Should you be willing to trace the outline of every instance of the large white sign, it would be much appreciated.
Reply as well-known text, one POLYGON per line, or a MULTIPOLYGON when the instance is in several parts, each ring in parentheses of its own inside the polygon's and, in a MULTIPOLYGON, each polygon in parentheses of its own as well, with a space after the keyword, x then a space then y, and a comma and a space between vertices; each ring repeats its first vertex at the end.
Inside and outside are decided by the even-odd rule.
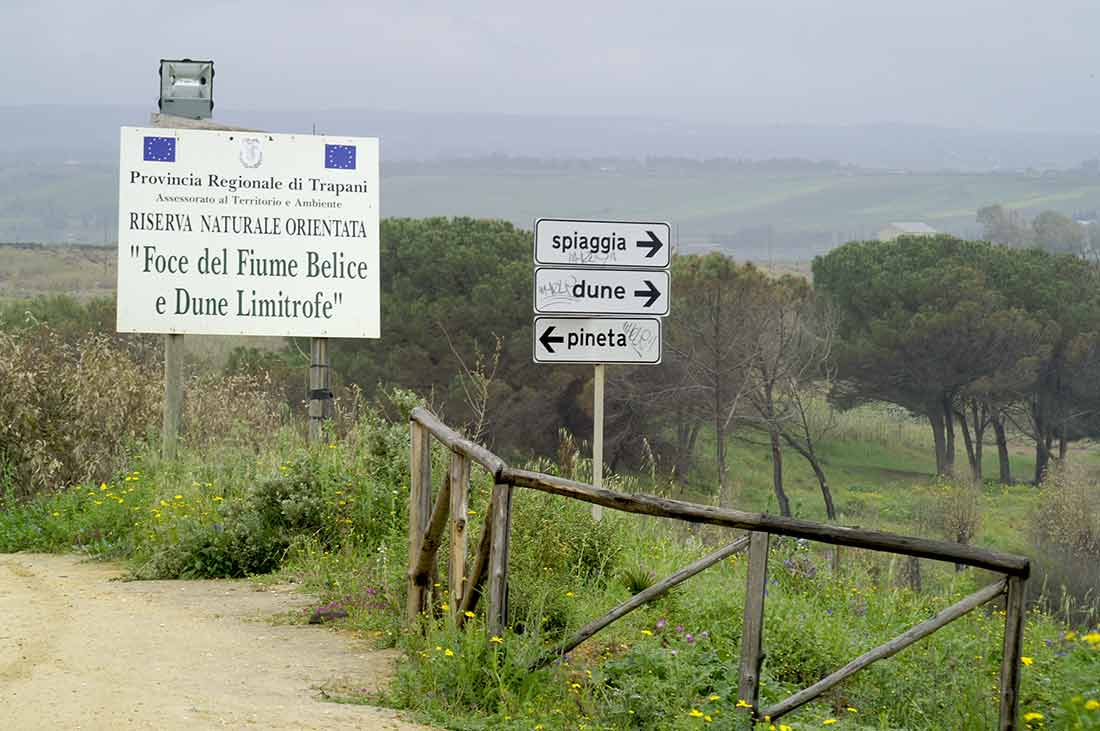
POLYGON ((534 361, 538 363, 619 363, 656 364, 661 362, 661 321, 657 318, 626 318, 604 317, 594 318, 536 317, 534 324, 534 361))
POLYGON ((380 336, 379 224, 379 156, 378 139, 195 130, 122 128, 120 158, 118 286, 118 331, 131 332, 375 338, 380 336))
POLYGON ((549 314, 631 314, 663 316, 669 313, 670 274, 667 270, 655 271, 624 269, 597 269, 537 267, 535 273, 534 311, 538 313, 549 314))
POLYGON ((667 222, 636 222, 541 218, 535 221, 535 243, 534 258, 536 264, 562 266, 664 268, 670 265, 671 228, 667 222))

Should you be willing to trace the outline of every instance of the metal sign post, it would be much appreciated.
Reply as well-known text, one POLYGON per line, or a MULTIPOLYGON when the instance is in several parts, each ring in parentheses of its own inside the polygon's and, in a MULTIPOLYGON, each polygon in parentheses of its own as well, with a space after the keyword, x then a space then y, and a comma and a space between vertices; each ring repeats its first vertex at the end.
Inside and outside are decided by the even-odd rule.
MULTIPOLYGON (((598 488, 602 487, 603 481, 603 445, 605 367, 603 363, 594 365, 594 400, 593 413, 594 417, 593 432, 593 460, 592 473, 593 485, 598 488)), ((603 510, 602 506, 592 504, 592 518, 597 521, 602 519, 603 510)))
MULTIPOLYGON (((570 317, 535 316, 533 354, 536 363, 594 363, 592 482, 597 488, 603 485, 605 380, 607 363, 656 364, 661 361, 661 318, 670 312, 670 290, 671 228, 668 223, 539 218, 535 223, 534 260, 537 265, 534 282, 534 308, 536 315, 574 315, 570 317)), ((602 507, 593 504, 592 515, 598 522, 602 517, 602 507)))
POLYGON ((327 337, 376 338, 380 336, 379 217, 378 139, 277 134, 221 127, 205 120, 191 120, 155 115, 152 128, 122 128, 120 138, 118 332, 165 333, 166 341, 165 455, 175 455, 182 390, 182 339, 184 334, 258 335, 311 338, 310 436, 317 441, 322 420, 331 413, 331 382, 327 337))
MULTIPOLYGON (((174 459, 178 452, 179 435, 182 425, 182 414, 184 391, 183 373, 185 349, 184 335, 180 333, 166 333, 164 343, 164 392, 161 453, 163 458, 169 460, 174 459)), ((229 131, 251 131, 244 128, 221 124, 205 119, 193 119, 155 113, 151 115, 150 126, 156 128, 171 128, 177 126, 184 126, 188 128, 229 131)))

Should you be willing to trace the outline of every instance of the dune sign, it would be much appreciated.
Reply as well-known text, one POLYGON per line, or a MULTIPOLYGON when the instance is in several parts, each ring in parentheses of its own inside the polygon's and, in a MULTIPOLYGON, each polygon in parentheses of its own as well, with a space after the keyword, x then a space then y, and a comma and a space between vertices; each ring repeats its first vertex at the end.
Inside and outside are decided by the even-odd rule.
POLYGON ((121 132, 119 198, 118 331, 123 332, 377 338, 380 334, 379 225, 379 164, 377 139, 194 130, 123 128, 121 132))

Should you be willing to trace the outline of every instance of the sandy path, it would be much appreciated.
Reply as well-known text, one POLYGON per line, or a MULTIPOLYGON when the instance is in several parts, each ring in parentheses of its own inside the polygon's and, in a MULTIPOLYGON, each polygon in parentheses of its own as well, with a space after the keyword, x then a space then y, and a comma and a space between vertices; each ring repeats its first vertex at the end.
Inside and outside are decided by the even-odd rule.
POLYGON ((266 618, 306 605, 307 599, 285 587, 265 589, 240 581, 112 582, 123 573, 119 567, 66 556, 20 554, 0 556, 0 729, 204 729, 208 728, 428 730, 398 719, 394 711, 319 701, 320 687, 376 688, 387 679, 394 653, 372 651, 331 630, 309 625, 271 625, 266 618))

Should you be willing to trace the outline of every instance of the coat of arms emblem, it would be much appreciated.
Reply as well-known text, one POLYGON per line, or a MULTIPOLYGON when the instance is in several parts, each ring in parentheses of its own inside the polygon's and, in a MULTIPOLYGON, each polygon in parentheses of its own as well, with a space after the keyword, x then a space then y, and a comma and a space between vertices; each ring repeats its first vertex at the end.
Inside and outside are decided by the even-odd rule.
POLYGON ((262 162, 263 154, 259 138, 243 138, 239 157, 241 164, 246 168, 256 168, 260 166, 262 162))

